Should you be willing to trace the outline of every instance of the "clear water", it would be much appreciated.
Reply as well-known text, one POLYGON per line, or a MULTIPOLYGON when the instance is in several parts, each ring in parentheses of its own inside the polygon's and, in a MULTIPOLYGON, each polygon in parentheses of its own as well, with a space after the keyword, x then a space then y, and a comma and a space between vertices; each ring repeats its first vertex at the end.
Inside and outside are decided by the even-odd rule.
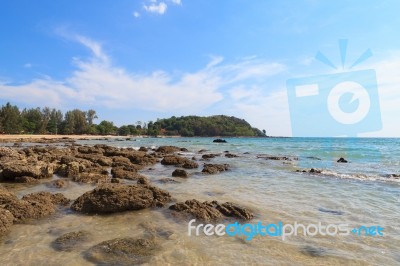
MULTIPOLYGON (((341 265, 345 264, 364 265, 400 265, 400 179, 388 178, 387 174, 400 174, 400 139, 331 139, 309 138, 273 138, 263 139, 241 138, 227 138, 228 143, 212 143, 212 138, 138 138, 134 141, 79 141, 83 144, 103 143, 120 147, 130 147, 172 145, 187 148, 186 156, 201 158, 197 151, 205 149, 212 153, 222 153, 226 150, 240 156, 236 158, 217 157, 210 162, 229 163, 232 170, 220 174, 207 176, 199 174, 201 168, 190 171, 193 175, 177 184, 162 184, 157 180, 170 176, 175 167, 156 165, 153 170, 146 169, 142 172, 151 179, 156 186, 169 191, 176 201, 183 201, 188 199, 228 201, 234 202, 252 209, 256 215, 254 222, 313 223, 334 224, 345 223, 351 226, 368 226, 379 225, 384 228, 384 236, 293 236, 283 240, 277 237, 256 237, 250 241, 245 241, 243 237, 187 236, 187 222, 179 222, 171 218, 167 209, 152 209, 106 216, 91 216, 79 215, 69 211, 63 212, 49 218, 27 224, 14 225, 10 234, 0 244, 1 265, 91 265, 81 256, 85 248, 115 237, 139 237, 143 235, 142 222, 174 232, 171 238, 161 242, 161 251, 148 263, 158 265, 241 265, 245 264, 262 265, 341 265), (49 244, 61 234, 77 230, 88 230, 95 236, 81 251, 55 252, 49 244), (290 161, 265 160, 258 155, 285 156, 299 159, 290 161), (322 174, 299 173, 295 170, 317 168, 322 170, 322 174), (314 257, 302 251, 310 248, 322 251, 314 257), (340 156, 345 158, 351 163, 345 164, 335 163, 340 156), (342 215, 321 211, 321 209, 339 211, 342 215)), ((63 193, 72 200, 94 186, 82 185, 70 182, 68 187, 60 190, 49 188, 44 184, 29 188, 20 185, 12 188, 21 196, 30 192, 44 190, 63 193)))

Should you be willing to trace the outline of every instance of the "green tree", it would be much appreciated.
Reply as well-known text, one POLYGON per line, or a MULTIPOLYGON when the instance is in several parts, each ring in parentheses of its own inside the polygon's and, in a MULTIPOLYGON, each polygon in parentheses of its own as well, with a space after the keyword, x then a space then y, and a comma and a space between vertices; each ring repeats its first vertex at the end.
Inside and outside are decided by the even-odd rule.
POLYGON ((3 105, 0 111, 0 122, 2 131, 7 134, 17 134, 21 132, 22 128, 22 121, 20 112, 17 106, 13 106, 8 102, 4 107, 3 105))
POLYGON ((90 126, 93 125, 93 120, 98 118, 97 114, 96 116, 96 111, 92 109, 89 109, 86 113, 88 125, 90 126))
POLYGON ((113 122, 108 121, 104 120, 98 125, 97 124, 97 129, 100 134, 105 135, 111 135, 116 133, 117 127, 114 126, 113 122))

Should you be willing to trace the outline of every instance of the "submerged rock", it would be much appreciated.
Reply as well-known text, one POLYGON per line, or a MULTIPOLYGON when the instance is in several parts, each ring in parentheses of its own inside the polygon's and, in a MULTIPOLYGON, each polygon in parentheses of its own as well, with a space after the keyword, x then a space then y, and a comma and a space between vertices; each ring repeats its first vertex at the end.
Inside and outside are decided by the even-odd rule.
POLYGON ((59 237, 52 242, 51 245, 55 250, 60 251, 67 251, 78 250, 81 248, 81 244, 88 241, 91 237, 90 233, 86 231, 75 231, 77 232, 73 232, 67 233, 59 237))
POLYGON ((172 172, 172 176, 175 177, 181 177, 186 178, 188 177, 188 173, 185 170, 181 169, 176 169, 172 172))
POLYGON ((220 154, 204 154, 203 156, 202 154, 202 159, 207 160, 214 158, 218 156, 220 156, 220 154))
POLYGON ((229 164, 204 164, 204 166, 202 172, 202 173, 207 174, 217 174, 217 173, 225 171, 229 169, 229 164))
POLYGON ((181 148, 174 146, 160 146, 157 150, 156 148, 156 152, 161 153, 168 154, 176 152, 181 151, 181 148))
POLYGON ((151 207, 162 207, 166 202, 170 201, 171 197, 169 193, 153 186, 147 185, 102 184, 93 190, 85 193, 77 199, 74 202, 71 207, 73 210, 86 213, 110 213, 127 211, 132 210, 138 210, 151 207))
POLYGON ((223 139, 214 139, 213 142, 216 143, 227 143, 227 141, 223 139))
POLYGON ((238 155, 229 153, 227 153, 226 152, 225 157, 229 158, 233 158, 238 157, 238 155))
POLYGON ((159 250, 159 246, 153 240, 143 239, 137 239, 128 237, 126 238, 118 238, 102 242, 94 246, 85 252, 85 258, 89 261, 94 263, 98 265, 133 265, 142 264, 148 262, 155 253, 159 250))
POLYGON ((207 222, 218 221, 225 217, 230 217, 245 220, 249 220, 254 217, 253 213, 247 209, 233 203, 227 202, 220 205, 217 201, 207 202, 208 201, 203 202, 193 199, 184 202, 180 202, 170 206, 169 209, 175 212, 175 217, 177 213, 178 214, 185 216, 193 217, 199 220, 207 222))
POLYGON ((169 183, 172 184, 176 184, 180 183, 180 182, 174 179, 170 178, 161 178, 163 179, 159 179, 158 182, 165 184, 169 183))
POLYGON ((348 161, 342 157, 338 160, 336 161, 339 163, 348 163, 348 161))
POLYGON ((318 247, 311 246, 307 245, 309 246, 305 246, 300 249, 300 252, 306 255, 313 257, 320 257, 326 255, 326 250, 322 248, 318 247))

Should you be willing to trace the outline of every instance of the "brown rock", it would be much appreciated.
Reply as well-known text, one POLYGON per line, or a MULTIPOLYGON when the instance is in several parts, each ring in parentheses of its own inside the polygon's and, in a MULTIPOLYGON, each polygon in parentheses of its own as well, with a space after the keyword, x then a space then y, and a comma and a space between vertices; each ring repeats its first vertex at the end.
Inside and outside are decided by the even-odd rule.
POLYGON ((126 237, 128 238, 118 238, 102 242, 94 246, 88 250, 85 254, 85 258, 89 261, 98 265, 116 265, 125 266, 142 264, 148 262, 151 258, 157 252, 159 248, 157 244, 153 240, 143 239, 138 239, 132 238, 126 237))
POLYGON ((225 171, 229 169, 229 164, 204 164, 204 166, 202 172, 202 173, 207 174, 217 174, 217 173, 225 171))
POLYGON ((166 154, 168 154, 176 152, 181 151, 181 148, 174 146, 160 146, 157 150, 156 148, 156 152, 166 154))
POLYGON ((74 201, 71 207, 73 210, 86 213, 110 213, 127 211, 132 210, 137 210, 156 206, 160 207, 170 200, 171 197, 169 193, 155 187, 147 185, 134 185, 112 184, 102 184, 93 190, 88 192, 87 192, 74 201))
POLYGON ((244 220, 249 220, 254 217, 253 213, 247 209, 233 203, 228 202, 220 204, 216 201, 208 202, 206 201, 202 203, 194 199, 192 200, 188 200, 184 202, 177 203, 169 207, 170 210, 174 211, 175 215, 177 214, 184 215, 206 222, 214 222, 220 220, 225 217, 229 217, 244 220))
POLYGON ((165 165, 169 165, 180 166, 184 168, 189 169, 197 168, 198 166, 199 165, 195 162, 187 158, 178 156, 176 155, 172 155, 168 156, 165 156, 161 162, 161 164, 165 165))
POLYGON ((181 177, 186 178, 188 177, 188 173, 184 170, 180 169, 176 169, 172 172, 172 176, 175 177, 181 177))
POLYGON ((234 154, 228 153, 227 154, 226 152, 225 157, 230 158, 238 157, 239 156, 234 154))
POLYGON ((82 243, 86 242, 91 239, 91 235, 89 232, 85 231, 75 231, 77 232, 73 232, 67 233, 59 237, 53 241, 51 245, 55 250, 60 251, 65 251, 80 250, 82 243))
POLYGON ((140 178, 147 178, 140 174, 139 174, 135 168, 131 168, 131 169, 123 167, 114 167, 113 169, 112 167, 111 173, 114 179, 115 178, 132 180, 137 180, 140 178))
POLYGON ((4 235, 8 232, 10 227, 12 226, 14 218, 11 212, 5 209, 1 208, 0 209, 0 237, 4 235))

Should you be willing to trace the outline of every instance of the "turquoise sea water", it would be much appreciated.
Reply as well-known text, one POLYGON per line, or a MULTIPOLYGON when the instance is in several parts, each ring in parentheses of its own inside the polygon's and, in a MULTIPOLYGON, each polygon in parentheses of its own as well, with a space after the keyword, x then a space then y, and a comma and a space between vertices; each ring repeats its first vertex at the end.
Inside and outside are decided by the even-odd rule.
MULTIPOLYGON (((380 226, 384 228, 383 236, 350 235, 346 236, 291 236, 284 240, 277 237, 259 236, 246 242, 243 237, 188 236, 187 222, 178 222, 171 218, 167 209, 146 210, 109 216, 83 216, 72 213, 37 223, 41 226, 19 225, 8 237, 10 243, 0 246, 0 257, 7 262, 21 262, 27 259, 34 263, 64 263, 71 265, 79 265, 88 263, 77 253, 56 254, 47 246, 56 236, 47 232, 67 232, 75 230, 95 230, 97 237, 92 244, 116 237, 141 235, 140 224, 144 222, 174 231, 174 238, 163 244, 163 251, 149 264, 200 265, 241 265, 245 264, 262 265, 400 265, 400 179, 392 175, 400 173, 400 139, 387 139, 261 138, 226 138, 227 143, 213 143, 211 138, 133 138, 129 141, 83 140, 78 143, 91 144, 103 143, 114 146, 138 148, 142 146, 154 148, 163 145, 171 145, 188 148, 188 152, 181 152, 182 156, 195 157, 200 165, 204 163, 228 163, 232 167, 229 171, 214 175, 201 175, 201 168, 188 171, 193 175, 186 179, 178 179, 179 184, 164 184, 157 181, 170 176, 175 167, 159 165, 142 171, 155 185, 170 192, 176 202, 190 199, 228 201, 237 203, 253 210, 256 217, 250 222, 275 223, 280 221, 284 223, 323 224, 347 224, 351 227, 364 226, 380 226), (204 153, 221 153, 209 162, 201 160, 200 149, 208 150, 204 153), (308 170, 312 168, 323 170, 319 174, 296 172, 296 170, 308 170), (290 160, 267 160, 267 156, 283 156, 290 160), (228 158, 223 155, 226 150, 239 156, 235 158, 228 158), (345 158, 350 163, 336 163, 340 157, 345 158), (33 255, 42 253, 42 259, 33 255)), ((63 193, 71 198, 76 198, 85 191, 90 190, 93 186, 72 184, 70 188, 63 193)), ((55 191, 43 185, 29 189, 18 190, 20 195, 41 190, 55 191)))

